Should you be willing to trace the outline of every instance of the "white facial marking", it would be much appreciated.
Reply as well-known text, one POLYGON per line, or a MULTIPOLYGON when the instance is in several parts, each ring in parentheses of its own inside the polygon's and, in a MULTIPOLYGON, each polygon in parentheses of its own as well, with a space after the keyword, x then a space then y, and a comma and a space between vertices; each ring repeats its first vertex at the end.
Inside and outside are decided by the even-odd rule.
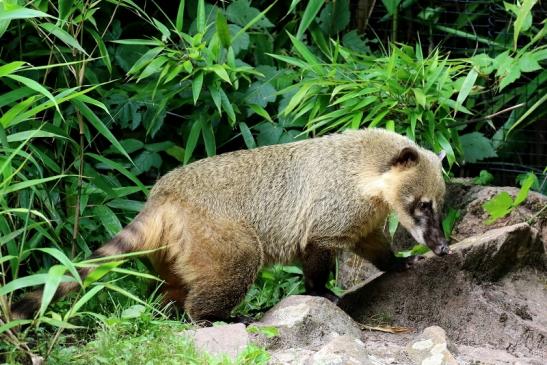
POLYGON ((416 226, 409 230, 411 234, 416 241, 421 244, 425 244, 424 233, 423 229, 421 227, 417 226, 416 226))

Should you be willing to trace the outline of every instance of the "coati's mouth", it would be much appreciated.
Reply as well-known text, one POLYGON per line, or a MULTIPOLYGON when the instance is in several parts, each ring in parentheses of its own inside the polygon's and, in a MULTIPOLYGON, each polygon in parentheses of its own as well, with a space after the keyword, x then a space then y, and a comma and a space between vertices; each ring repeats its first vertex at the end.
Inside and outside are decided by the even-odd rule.
POLYGON ((453 253, 452 252, 446 242, 447 241, 445 241, 440 244, 437 244, 432 247, 428 245, 434 253, 438 256, 443 256, 449 254, 453 253))

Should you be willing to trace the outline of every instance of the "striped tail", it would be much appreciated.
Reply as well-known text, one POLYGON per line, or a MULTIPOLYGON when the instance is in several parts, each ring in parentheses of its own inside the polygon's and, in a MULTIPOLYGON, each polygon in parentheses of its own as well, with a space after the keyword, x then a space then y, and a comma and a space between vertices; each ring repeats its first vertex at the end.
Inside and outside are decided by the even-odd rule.
MULTIPOLYGON (((106 257, 133 252, 143 248, 145 242, 147 237, 144 233, 144 226, 143 222, 144 214, 141 213, 128 225, 108 242, 94 252, 90 258, 97 258, 106 257)), ((11 319, 27 319, 32 318, 39 309, 41 305, 43 290, 39 289, 25 294, 16 302, 11 305, 11 319)), ((79 284, 75 282, 66 282, 60 284, 54 296, 53 300, 57 300, 70 292, 79 289, 79 284)), ((92 268, 80 268, 78 273, 83 281, 94 269, 92 268)))

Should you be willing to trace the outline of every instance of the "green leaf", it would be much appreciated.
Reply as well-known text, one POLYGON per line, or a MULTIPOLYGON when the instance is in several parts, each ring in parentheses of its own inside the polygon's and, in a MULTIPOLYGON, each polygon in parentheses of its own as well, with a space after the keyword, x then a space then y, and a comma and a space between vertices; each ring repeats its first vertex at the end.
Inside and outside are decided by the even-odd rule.
POLYGON ((223 14, 220 10, 217 10, 216 19, 216 29, 218 37, 223 47, 226 48, 230 47, 231 43, 231 39, 230 32, 229 30, 227 21, 223 14))
POLYGON ((104 164, 110 168, 117 171, 125 176, 136 184, 140 188, 143 193, 147 194, 148 190, 142 182, 133 174, 127 169, 119 163, 96 154, 92 153, 87 153, 86 156, 89 156, 104 164))
POLYGON ((393 16, 397 10, 398 7, 401 1, 402 0, 382 0, 382 2, 387 10, 389 15, 393 16))
POLYGON ((258 115, 261 116, 270 122, 273 123, 273 121, 271 117, 267 111, 261 106, 256 104, 252 104, 248 106, 258 115))
POLYGON ((297 32, 296 39, 302 39, 302 37, 305 32, 316 17, 324 2, 324 0, 310 0, 307 5, 299 25, 297 32))
POLYGON ((146 308, 146 307, 140 304, 135 304, 123 310, 121 314, 121 318, 126 319, 131 319, 138 318, 145 312, 146 308))
POLYGON ((290 38, 293 45, 297 51, 310 65, 314 65, 316 66, 320 64, 319 60, 315 57, 311 51, 297 38, 294 37, 290 34, 288 34, 289 38, 290 38))
POLYGON ((17 8, 9 10, 4 9, 4 10, 0 12, 0 21, 12 20, 19 19, 38 18, 43 17, 49 17, 53 18, 53 16, 44 12, 32 9, 26 8, 17 8))
POLYGON ((255 334, 261 334, 269 338, 275 337, 279 335, 279 331, 277 327, 273 326, 261 326, 251 325, 247 327, 247 332, 255 334))
POLYGON ((208 67, 204 67, 203 70, 208 71, 212 71, 217 75, 223 80, 231 84, 231 81, 228 74, 226 70, 222 65, 216 64, 208 67))
POLYGON ((392 211, 388 217, 388 231, 389 233, 391 238, 393 238, 396 231, 399 225, 399 220, 397 215, 396 212, 392 211))
POLYGON ((513 203, 513 207, 516 207, 526 200, 528 196, 529 191, 532 186, 537 179, 537 177, 532 173, 530 173, 523 182, 521 188, 518 193, 513 203))
POLYGON ((154 18, 152 18, 152 20, 156 28, 161 32, 162 36, 161 40, 163 41, 161 42, 166 42, 170 37, 171 33, 167 27, 164 24, 158 20, 154 18))
POLYGON ((80 285, 82 284, 81 279, 76 267, 73 263, 65 254, 65 253, 58 249, 54 248, 50 248, 46 247, 47 248, 37 248, 33 250, 40 251, 45 253, 53 257, 57 260, 70 272, 73 277, 80 285))
POLYGON ((478 176, 473 179, 473 183, 484 186, 488 185, 494 180, 494 176, 486 170, 481 170, 478 176))
POLYGON ((513 201, 512 197, 505 191, 498 194, 488 201, 483 204, 483 207, 490 217, 485 223, 490 224, 494 223, 497 219, 504 217, 511 212, 513 201))
MULTIPOLYGON (((48 279, 49 275, 44 273, 39 274, 35 274, 22 277, 13 280, 7 283, 4 286, 0 287, 0 296, 6 295, 16 290, 32 286, 36 286, 44 284, 48 279)), ((65 282, 74 281, 73 279, 65 276, 62 281, 65 282)))
POLYGON ((448 211, 442 221, 442 226, 444 235, 446 239, 450 239, 452 232, 456 222, 459 219, 460 215, 460 211, 450 207, 448 211))
POLYGON ((200 121, 202 121, 202 127, 201 129, 204 141, 206 152, 208 157, 214 156, 216 153, 216 143, 211 121, 209 120, 205 120, 205 118, 204 118, 200 121))
POLYGON ((185 152, 183 164, 185 165, 189 162, 195 148, 197 144, 200 133, 201 132, 202 124, 200 120, 196 120, 193 124, 189 134, 187 142, 185 148, 185 152))
POLYGON ((118 218, 110 208, 104 205, 98 205, 93 208, 93 213, 95 217, 97 217, 105 229, 109 236, 114 236, 122 230, 122 225, 118 218))
MULTIPOLYGON (((23 61, 14 61, 0 66, 0 77, 3 77, 13 73, 18 70, 27 63, 23 61)), ((3 97, 6 95, 4 92, 3 97)))
POLYGON ((239 126, 240 130, 245 143, 248 149, 251 149, 256 148, 256 143, 252 134, 249 128, 246 123, 240 121, 239 126))
POLYGON ((473 68, 472 68, 464 80, 460 91, 458 94, 457 99, 457 103, 462 106, 464 102, 470 93, 472 89, 475 84, 478 74, 478 72, 473 68))
POLYGON ((424 108, 426 108, 426 96, 421 88, 414 88, 411 90, 413 90, 416 101, 416 103, 424 108))
POLYGON ((66 270, 65 266, 61 265, 53 265, 48 271, 48 278, 44 286, 39 313, 42 317, 54 296, 66 270))
POLYGON ((95 128, 98 132, 102 134, 105 138, 109 140, 112 145, 123 155, 130 161, 132 162, 130 157, 116 138, 109 129, 89 107, 84 103, 78 100, 71 100, 74 105, 82 114, 95 128))
POLYGON ((518 64, 520 71, 525 72, 532 72, 543 69, 542 68, 541 66, 538 62, 534 54, 530 52, 527 52, 522 55, 522 57, 518 60, 518 64))
POLYGON ((197 12, 196 23, 196 28, 198 33, 204 33, 206 24, 204 0, 198 0, 197 12))
POLYGON ((33 321, 30 319, 20 319, 16 320, 12 320, 0 326, 0 334, 1 334, 13 328, 27 324, 31 323, 33 321))
POLYGON ((221 103, 223 110, 227 113, 229 120, 229 121, 232 126, 235 124, 236 120, 235 112, 231 103, 223 89, 220 88, 221 103))
POLYGON ((492 145, 492 142, 481 133, 479 132, 473 132, 460 136, 460 141, 464 155, 464 159, 468 162, 474 163, 483 159, 492 157, 496 157, 497 155, 492 145))
POLYGON ((82 47, 77 40, 64 30, 51 23, 40 23, 39 26, 51 34, 52 34, 68 46, 76 49, 87 56, 88 54, 82 47))
POLYGON ((176 22, 175 25, 176 29, 178 32, 182 32, 183 27, 184 15, 185 4, 185 0, 180 0, 177 12, 176 22))
POLYGON ((103 40, 96 31, 92 29, 88 29, 88 30, 94 39, 98 46, 101 57, 102 60, 105 65, 110 73, 112 73, 112 66, 110 57, 107 49, 105 44, 103 40))
POLYGON ((88 291, 75 303, 73 305, 70 310, 65 316, 65 321, 69 318, 74 314, 78 312, 81 307, 96 295, 99 291, 103 289, 105 287, 102 285, 96 285, 88 291))
POLYGON ((110 261, 112 262, 107 262, 100 265, 88 274, 88 275, 84 280, 84 287, 88 287, 91 284, 99 280, 107 274, 114 268, 122 264, 125 261, 110 261))
POLYGON ((456 160, 455 154, 451 144, 450 143, 447 139, 444 134, 439 131, 436 134, 437 140, 440 144, 442 151, 443 149, 446 153, 447 159, 450 165, 452 165, 456 160))
POLYGON ((193 97, 194 105, 196 105, 198 99, 202 88, 204 75, 203 72, 199 71, 196 75, 192 83, 192 93, 193 97))
POLYGON ((6 75, 4 76, 17 81, 23 84, 29 88, 43 95, 49 99, 55 107, 57 111, 61 114, 58 104, 53 95, 44 87, 37 82, 29 78, 17 75, 6 75))
POLYGON ((517 17, 513 25, 514 29, 513 40, 513 49, 516 50, 519 36, 520 32, 528 29, 531 25, 532 21, 532 17, 531 10, 535 4, 536 4, 537 0, 523 0, 518 9, 517 14, 516 12, 517 17))

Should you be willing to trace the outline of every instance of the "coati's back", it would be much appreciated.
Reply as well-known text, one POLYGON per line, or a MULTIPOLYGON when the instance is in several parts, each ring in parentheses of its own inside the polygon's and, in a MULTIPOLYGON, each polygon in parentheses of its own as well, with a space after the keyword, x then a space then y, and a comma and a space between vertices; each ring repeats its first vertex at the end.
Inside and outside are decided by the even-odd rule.
MULTIPOLYGON (((439 170, 436 155, 419 147, 408 139, 397 134, 379 129, 369 129, 338 134, 288 144, 271 146, 225 154, 199 161, 172 171, 160 179, 151 192, 150 201, 157 199, 172 201, 180 201, 206 209, 213 214, 247 222, 253 226, 264 245, 267 252, 275 262, 292 260, 299 246, 309 240, 311 235, 365 234, 367 229, 378 224, 388 214, 390 207, 380 199, 370 200, 370 196, 375 195, 380 176, 390 169, 390 162, 403 147, 415 147, 423 157, 424 169, 439 170), (365 232, 345 232, 355 230, 365 232)), ((428 179, 428 173, 421 173, 419 179, 428 179)), ((438 178, 430 184, 438 186, 438 178)), ((424 186, 421 182, 416 186, 424 186)))

